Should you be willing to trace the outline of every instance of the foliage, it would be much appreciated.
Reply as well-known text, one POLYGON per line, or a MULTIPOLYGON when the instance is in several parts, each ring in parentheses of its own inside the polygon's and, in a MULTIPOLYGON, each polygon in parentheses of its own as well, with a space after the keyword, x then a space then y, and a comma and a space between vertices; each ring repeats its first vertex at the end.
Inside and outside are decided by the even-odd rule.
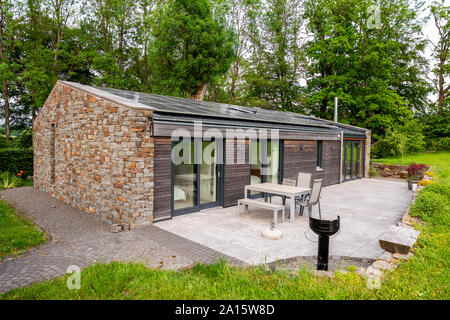
POLYGON ((1 170, 5 172, 9 172, 12 174, 16 174, 22 171, 24 172, 22 176, 25 177, 33 176, 33 149, 0 149, 0 166, 1 170))
POLYGON ((373 19, 375 2, 368 0, 339 1, 319 0, 306 1, 305 17, 308 22, 308 29, 312 34, 313 39, 308 42, 306 53, 311 62, 308 66, 309 76, 307 88, 308 106, 315 115, 332 120, 334 111, 334 97, 338 97, 340 102, 339 117, 341 122, 372 129, 372 139, 377 140, 385 135, 387 129, 412 117, 411 108, 424 109, 429 85, 421 78, 425 70, 426 62, 422 55, 425 42, 420 36, 420 21, 417 15, 418 9, 405 0, 398 0, 386 2, 378 2, 379 23, 373 19))
POLYGON ((450 6, 445 6, 445 0, 436 0, 430 7, 432 15, 439 38, 438 43, 432 43, 433 53, 436 60, 435 68, 433 70, 436 77, 434 81, 435 89, 438 95, 438 99, 437 103, 438 109, 438 113, 442 116, 445 106, 449 103, 448 98, 450 98, 450 85, 448 82, 448 77, 450 74, 449 56, 450 44, 450 6))
POLYGON ((441 183, 435 183, 433 184, 428 186, 421 190, 421 193, 425 193, 429 192, 437 194, 439 194, 445 197, 450 201, 450 185, 441 183))
POLYGON ((38 230, 32 222, 22 217, 9 205, 0 199, 0 258, 12 255, 16 255, 22 253, 28 249, 44 243, 47 237, 46 234, 38 230))
POLYGON ((425 150, 425 138, 423 132, 423 127, 417 119, 407 121, 402 125, 387 129, 386 137, 376 142, 372 150, 372 155, 376 158, 382 158, 390 156, 403 156, 406 154, 417 153, 425 150))
POLYGON ((233 31, 227 27, 222 16, 213 14, 208 0, 189 1, 185 0, 170 0, 161 8, 152 33, 154 40, 150 49, 149 60, 155 78, 154 90, 159 93, 193 97, 201 96, 202 101, 208 83, 213 83, 216 77, 226 74, 234 57, 233 47, 235 42, 233 31))
POLYGON ((420 164, 412 163, 414 164, 410 164, 407 168, 408 174, 410 176, 418 176, 423 175, 423 171, 427 168, 427 165, 425 164, 420 164))
POLYGON ((27 129, 22 130, 18 136, 14 140, 14 144, 17 148, 24 149, 29 149, 33 147, 33 133, 31 128, 27 128, 27 129))
POLYGON ((0 135, 0 149, 2 149, 10 147, 10 141, 6 139, 7 138, 2 135, 0 135))
MULTIPOLYGON (((420 218, 421 220, 428 221, 433 215, 441 213, 448 205, 448 200, 443 196, 439 194, 431 192, 420 192, 414 204, 410 209, 410 214, 411 216, 420 218)), ((446 214, 448 215, 448 211, 446 214)))
POLYGON ((378 176, 378 174, 377 170, 372 167, 370 167, 369 172, 369 176, 370 178, 378 176))
POLYGON ((450 151, 450 137, 442 137, 444 138, 440 138, 432 142, 432 149, 438 151, 450 151))
POLYGON ((418 183, 419 186, 428 186, 434 183, 432 182, 434 181, 428 180, 420 180, 418 183))
POLYGON ((2 172, 0 175, 0 189, 6 189, 15 188, 21 185, 21 179, 20 177, 9 172, 2 172))

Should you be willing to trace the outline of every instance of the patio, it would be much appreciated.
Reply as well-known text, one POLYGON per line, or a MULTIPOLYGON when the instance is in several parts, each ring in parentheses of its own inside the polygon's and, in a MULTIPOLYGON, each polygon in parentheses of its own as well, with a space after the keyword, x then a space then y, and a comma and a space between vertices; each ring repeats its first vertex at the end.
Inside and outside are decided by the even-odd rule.
MULTIPOLYGON (((297 214, 293 223, 286 219, 286 223, 279 223, 278 228, 283 234, 283 238, 279 240, 268 240, 261 237, 261 232, 268 228, 273 216, 271 212, 253 207, 249 207, 249 214, 242 213, 239 217, 236 206, 212 209, 176 217, 172 219, 155 223, 155 226, 211 248, 222 253, 252 264, 265 263, 300 256, 312 256, 317 254, 317 236, 308 228, 308 217, 306 209, 303 217, 297 214)), ((379 247, 378 239, 391 226, 396 224, 409 205, 412 195, 405 182, 390 181, 378 179, 362 179, 322 188, 321 199, 322 219, 333 219, 339 214, 341 218, 341 233, 330 240, 330 256, 376 259, 384 251, 379 247)), ((313 209, 313 215, 318 217, 318 209, 316 205, 313 209)), ((272 201, 281 203, 281 199, 277 197, 272 201)))

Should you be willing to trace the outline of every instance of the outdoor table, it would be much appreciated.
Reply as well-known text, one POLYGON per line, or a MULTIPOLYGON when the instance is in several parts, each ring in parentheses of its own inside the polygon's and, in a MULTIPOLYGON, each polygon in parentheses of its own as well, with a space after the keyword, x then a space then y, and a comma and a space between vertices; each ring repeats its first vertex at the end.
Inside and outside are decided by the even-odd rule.
POLYGON ((281 196, 285 196, 290 198, 290 221, 294 223, 295 211, 295 204, 296 198, 310 193, 312 189, 308 188, 300 187, 278 184, 268 183, 258 183, 260 184, 246 185, 245 188, 245 198, 247 198, 250 191, 260 192, 270 194, 281 196))

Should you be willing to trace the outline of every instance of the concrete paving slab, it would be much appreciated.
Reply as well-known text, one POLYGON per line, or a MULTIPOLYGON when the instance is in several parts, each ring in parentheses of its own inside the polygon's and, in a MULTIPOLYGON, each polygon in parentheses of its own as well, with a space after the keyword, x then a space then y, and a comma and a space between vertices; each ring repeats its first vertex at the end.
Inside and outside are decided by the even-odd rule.
MULTIPOLYGON (((283 233, 283 238, 278 240, 269 240, 261 237, 261 232, 268 228, 272 219, 272 213, 266 210, 250 207, 248 215, 243 212, 239 217, 236 206, 227 208, 220 208, 176 217, 170 220, 157 222, 155 226, 251 264, 256 264, 301 256, 312 256, 317 254, 317 237, 309 228, 309 223, 307 213, 302 216, 296 215, 295 223, 290 223, 288 219, 284 223, 279 223, 278 227, 283 233)), ((341 233, 330 240, 330 255, 372 259, 376 259, 383 251, 378 244, 378 240, 389 228, 397 223, 411 202, 412 192, 408 190, 407 185, 404 181, 394 181, 375 179, 361 179, 323 188, 321 196, 322 219, 335 219, 338 214, 341 218, 341 233)), ((313 216, 318 216, 318 210, 316 206, 313 211, 313 216)), ((276 197, 273 202, 280 202, 280 198, 276 197)))

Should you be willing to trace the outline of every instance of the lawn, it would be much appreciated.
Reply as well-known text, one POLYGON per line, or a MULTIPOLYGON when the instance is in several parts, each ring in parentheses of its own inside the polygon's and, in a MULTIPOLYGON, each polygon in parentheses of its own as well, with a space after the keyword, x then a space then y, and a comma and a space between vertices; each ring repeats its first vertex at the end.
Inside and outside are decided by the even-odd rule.
POLYGON ((4 201, 0 200, 0 258, 12 255, 16 255, 22 253, 28 249, 44 243, 46 240, 46 234, 38 230, 33 222, 19 215, 16 210, 4 201))
MULTIPOLYGON (((81 290, 68 290, 66 284, 67 277, 63 277, 24 288, 14 290, 1 296, 0 299, 425 299, 450 299, 450 231, 449 216, 450 207, 447 200, 447 204, 438 208, 436 214, 428 217, 425 222, 415 226, 423 232, 414 250, 414 257, 407 261, 401 262, 395 270, 385 275, 379 289, 370 289, 365 280, 354 272, 344 274, 336 273, 334 278, 318 278, 303 269, 295 276, 280 271, 269 273, 257 267, 244 268, 228 266, 225 262, 207 266, 197 265, 191 269, 179 271, 164 271, 151 269, 139 264, 124 264, 120 263, 98 264, 85 268, 81 273, 81 290)), ((438 180, 448 184, 449 161, 444 160, 448 153, 438 153, 405 157, 402 163, 415 162, 424 162, 432 166, 438 180)))
POLYGON ((450 184, 450 152, 441 152, 437 153, 423 153, 410 155, 406 155, 402 158, 403 157, 392 157, 381 159, 372 159, 372 162, 377 162, 387 164, 392 164, 409 165, 413 163, 424 163, 432 167, 432 171, 436 173, 438 182, 450 184))

